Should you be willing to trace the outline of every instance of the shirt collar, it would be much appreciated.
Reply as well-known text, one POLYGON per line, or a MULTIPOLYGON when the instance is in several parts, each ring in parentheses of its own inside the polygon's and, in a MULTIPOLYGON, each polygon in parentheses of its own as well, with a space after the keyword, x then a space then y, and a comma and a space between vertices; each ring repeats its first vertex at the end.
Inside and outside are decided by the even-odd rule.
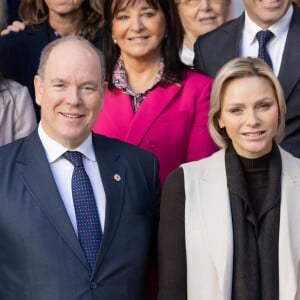
MULTIPOLYGON (((117 61, 115 65, 112 77, 114 85, 118 88, 122 90, 126 93, 132 96, 136 96, 137 94, 132 91, 129 85, 124 63, 122 57, 120 56, 117 61)), ((145 94, 154 87, 161 81, 163 75, 164 69, 164 62, 162 57, 159 66, 159 68, 155 77, 152 85, 148 90, 141 94, 145 94)))
MULTIPOLYGON (((54 162, 62 156, 66 151, 70 150, 59 143, 47 135, 42 126, 41 122, 40 121, 38 128, 38 133, 46 153, 47 158, 50 164, 54 162)), ((92 134, 89 134, 89 135, 85 141, 75 149, 72 149, 72 151, 78 151, 81 153, 88 159, 95 162, 96 160, 95 154, 92 141, 92 134)))
MULTIPOLYGON (((281 37, 288 32, 290 24, 293 14, 293 9, 294 11, 293 5, 290 5, 290 6, 285 15, 279 20, 268 28, 275 36, 280 38, 281 37)), ((247 44, 251 45, 252 44, 256 41, 256 33, 261 30, 263 30, 263 29, 259 27, 256 23, 252 21, 247 13, 247 11, 245 11, 245 18, 244 31, 245 37, 247 41, 247 44)))

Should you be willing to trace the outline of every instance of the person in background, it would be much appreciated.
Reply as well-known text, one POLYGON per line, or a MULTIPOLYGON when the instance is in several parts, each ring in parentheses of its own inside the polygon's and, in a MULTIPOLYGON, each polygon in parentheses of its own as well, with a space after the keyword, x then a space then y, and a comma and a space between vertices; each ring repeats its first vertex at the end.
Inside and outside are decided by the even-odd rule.
POLYGON ((125 141, 138 146, 155 154, 160 162, 160 179, 163 184, 167 175, 182 163, 199 159, 211 155, 217 148, 209 134, 207 125, 209 102, 212 80, 204 75, 191 71, 180 61, 179 52, 183 38, 183 31, 174 0, 137 0, 133 1, 125 0, 106 0, 104 6, 104 16, 105 22, 102 33, 103 50, 106 63, 108 88, 104 101, 104 105, 93 128, 94 132, 125 141))
MULTIPOLYGON (((30 93, 33 101, 35 98, 33 79, 38 67, 39 59, 42 49, 50 42, 62 36, 75 35, 81 35, 99 47, 99 33, 103 22, 102 11, 102 1, 96 0, 79 0, 75 1, 71 0, 64 1, 63 4, 54 0, 23 0, 20 5, 20 18, 27 27, 19 32, 12 32, 6 35, 0 37, 0 71, 8 77, 28 87, 30 93)), ((38 120, 39 118, 39 107, 34 103, 38 120)))
POLYGON ((5 23, 5 11, 4 4, 3 0, 0 0, 0 30, 2 30, 6 24, 5 23))
POLYGON ((236 58, 224 65, 217 75, 212 88, 209 127, 212 138, 222 149, 208 158, 185 164, 171 173, 165 183, 162 194, 159 234, 160 300, 233 299, 239 300, 250 299, 272 299, 276 300, 300 299, 300 240, 298 230, 300 223, 300 203, 299 199, 300 185, 300 160, 294 157, 279 146, 284 130, 286 108, 284 96, 280 84, 268 65, 259 58, 236 58))
POLYGON ((184 38, 182 48, 180 54, 182 61, 189 66, 193 66, 194 54, 194 44, 198 36, 202 35, 220 26, 227 20, 231 3, 231 0, 175 0, 178 10, 181 21, 184 28, 184 38))
POLYGON ((105 88, 103 60, 101 52, 83 37, 69 36, 54 41, 45 47, 42 53, 37 77, 35 75, 36 101, 41 107, 41 120, 36 130, 27 137, 0 148, 0 206, 0 237, 1 241, 0 254, 0 299, 87 300, 139 300, 143 299, 147 266, 156 247, 160 194, 160 186, 158 176, 158 162, 154 155, 139 148, 113 139, 91 133, 91 129, 101 107, 105 88))
POLYGON ((230 60, 238 56, 246 57, 251 56, 260 57, 266 60, 272 67, 274 73, 277 77, 283 89, 287 106, 285 133, 281 146, 296 157, 300 157, 300 73, 300 53, 298 49, 300 45, 300 8, 291 0, 272 1, 264 0, 244 0, 245 12, 238 18, 224 24, 215 30, 199 37, 195 45, 195 58, 194 65, 195 69, 213 78, 221 67, 230 60))
POLYGON ((5 24, 11 24, 13 21, 18 20, 20 19, 19 14, 19 8, 21 1, 22 0, 2 0, 5 2, 7 10, 7 20, 6 18, 7 23, 5 24))
POLYGON ((0 75, 0 145, 3 145, 28 135, 35 129, 36 125, 36 119, 33 106, 32 101, 27 88, 14 81, 6 79, 0 75))
MULTIPOLYGON (((106 63, 108 88, 104 98, 104 105, 93 128, 94 132, 130 143, 155 154, 160 164, 159 180, 163 183, 168 173, 184 162, 191 161, 208 156, 218 149, 210 137, 207 126, 209 102, 212 80, 204 75, 192 71, 180 61, 179 50, 183 41, 183 30, 174 0, 106 0, 104 6, 104 16, 105 22, 102 32, 103 51, 106 63)), ((146 293, 146 300, 157 299, 157 266, 153 265, 149 269, 146 293)))

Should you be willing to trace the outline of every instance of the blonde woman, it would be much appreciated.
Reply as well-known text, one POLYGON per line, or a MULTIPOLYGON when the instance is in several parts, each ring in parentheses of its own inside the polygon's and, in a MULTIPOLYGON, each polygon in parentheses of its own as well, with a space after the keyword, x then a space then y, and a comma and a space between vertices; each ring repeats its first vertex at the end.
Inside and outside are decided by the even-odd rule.
POLYGON ((300 299, 300 240, 298 230, 300 226, 300 203, 299 199, 300 185, 300 160, 285 151, 278 145, 283 135, 286 109, 284 96, 279 83, 269 67, 262 60, 255 58, 236 58, 225 65, 219 72, 213 84, 209 117, 209 129, 214 140, 222 149, 208 158, 199 161, 184 164, 169 175, 164 186, 162 197, 159 234, 160 300, 167 299, 194 300, 198 299, 215 300, 274 299, 285 300, 300 299))

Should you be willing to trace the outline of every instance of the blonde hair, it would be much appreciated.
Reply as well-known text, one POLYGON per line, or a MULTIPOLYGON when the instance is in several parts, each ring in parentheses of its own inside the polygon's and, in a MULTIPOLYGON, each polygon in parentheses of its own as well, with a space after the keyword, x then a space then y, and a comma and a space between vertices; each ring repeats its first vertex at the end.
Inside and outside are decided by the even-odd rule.
POLYGON ((234 79, 254 76, 258 77, 262 77, 268 80, 271 84, 273 88, 277 102, 279 114, 278 127, 274 139, 275 143, 280 143, 284 134, 285 121, 286 105, 284 95, 280 84, 270 67, 262 60, 258 58, 250 58, 252 57, 244 58, 240 57, 231 60, 220 69, 215 79, 212 87, 208 125, 211 136, 217 145, 222 148, 227 148, 229 139, 225 130, 219 126, 219 120, 221 112, 221 103, 224 92, 228 83, 229 82, 234 79))

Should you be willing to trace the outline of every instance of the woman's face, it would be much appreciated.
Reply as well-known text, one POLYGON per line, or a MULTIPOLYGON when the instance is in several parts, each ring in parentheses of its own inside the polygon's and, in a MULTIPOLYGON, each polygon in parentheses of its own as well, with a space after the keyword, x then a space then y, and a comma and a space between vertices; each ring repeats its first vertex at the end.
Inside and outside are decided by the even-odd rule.
POLYGON ((84 1, 85 0, 45 0, 45 2, 49 9, 49 14, 53 14, 64 15, 69 14, 79 9, 84 1))
POLYGON ((278 103, 275 94, 274 89, 269 80, 263 77, 251 76, 249 77, 239 78, 231 80, 225 86, 221 101, 221 112, 219 122, 219 126, 226 129, 227 134, 231 140, 236 151, 240 156, 248 158, 258 158, 270 152, 272 148, 273 139, 277 132, 279 115, 278 103))
POLYGON ((214 29, 223 24, 226 20, 228 13, 230 4, 230 0, 179 0, 177 5, 179 14, 186 34, 193 36, 196 39, 200 35, 202 35, 214 29))
POLYGON ((112 20, 112 32, 114 40, 120 48, 123 59, 140 59, 147 60, 156 59, 161 56, 161 47, 166 31, 166 19, 162 10, 160 9, 155 9, 149 5, 145 0, 138 0, 132 5, 125 7, 120 6, 112 20))

